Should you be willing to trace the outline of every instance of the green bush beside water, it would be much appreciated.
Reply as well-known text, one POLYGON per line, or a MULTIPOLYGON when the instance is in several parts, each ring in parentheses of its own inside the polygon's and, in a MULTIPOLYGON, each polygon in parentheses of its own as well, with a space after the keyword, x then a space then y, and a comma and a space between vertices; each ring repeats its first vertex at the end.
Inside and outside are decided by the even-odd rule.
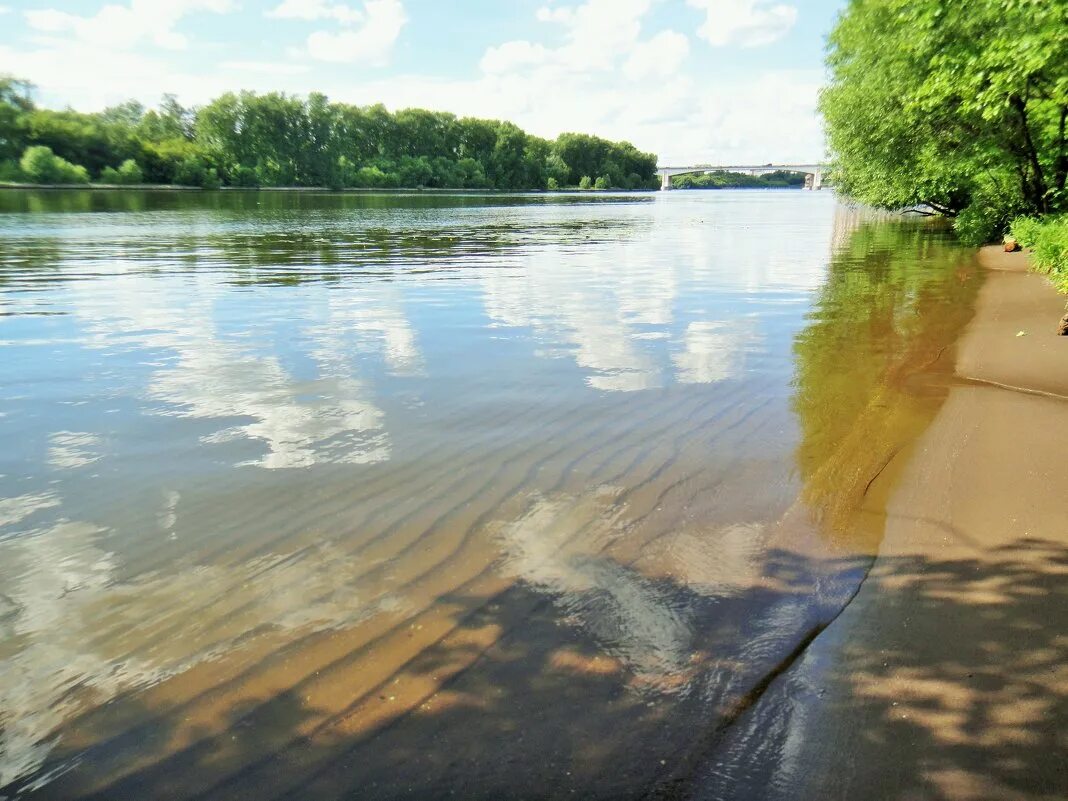
POLYGON ((1059 215, 1068 211, 1068 2, 1055 0, 848 0, 829 39, 828 64, 830 79, 820 98, 834 166, 831 176, 840 193, 879 208, 929 210, 952 218, 961 241, 976 245, 999 240, 1019 215, 1059 215))
POLYGON ((1020 217, 1013 221, 1011 228, 1012 236, 1024 247, 1032 250, 1031 259, 1034 268, 1050 275, 1051 279, 1060 291, 1068 293, 1068 214, 1041 218, 1027 217, 1020 217))
POLYGON ((48 146, 34 146, 26 149, 19 163, 19 171, 30 182, 45 184, 84 184, 89 182, 88 172, 83 166, 73 164, 63 158, 56 156, 48 146))

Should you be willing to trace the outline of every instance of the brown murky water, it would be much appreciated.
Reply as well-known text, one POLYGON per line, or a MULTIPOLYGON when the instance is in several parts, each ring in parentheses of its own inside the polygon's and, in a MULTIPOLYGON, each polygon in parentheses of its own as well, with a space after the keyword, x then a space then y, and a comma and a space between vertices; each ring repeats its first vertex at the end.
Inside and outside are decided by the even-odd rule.
POLYGON ((880 501, 893 478, 892 461, 932 417, 942 395, 938 375, 969 312, 977 281, 971 257, 932 227, 871 218, 839 206, 830 194, 790 192, 677 193, 660 196, 377 196, 0 192, 0 792, 36 798, 635 798, 683 793, 693 765, 769 676, 832 618, 854 590, 881 532, 880 501))

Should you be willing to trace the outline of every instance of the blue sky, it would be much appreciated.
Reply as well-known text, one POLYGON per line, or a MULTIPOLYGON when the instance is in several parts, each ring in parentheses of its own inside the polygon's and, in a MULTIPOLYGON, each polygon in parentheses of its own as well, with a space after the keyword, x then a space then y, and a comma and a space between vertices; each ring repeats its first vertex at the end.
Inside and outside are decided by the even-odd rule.
POLYGON ((200 104, 230 88, 303 93, 318 89, 337 99, 358 103, 382 102, 392 108, 414 105, 515 121, 531 132, 551 136, 567 129, 627 139, 660 155, 662 163, 809 161, 823 156, 823 141, 814 103, 823 78, 824 40, 844 0, 384 0, 0 0, 0 70, 30 79, 39 86, 39 99, 48 105, 95 109, 132 97, 152 105, 164 91, 176 93, 186 104, 200 104))

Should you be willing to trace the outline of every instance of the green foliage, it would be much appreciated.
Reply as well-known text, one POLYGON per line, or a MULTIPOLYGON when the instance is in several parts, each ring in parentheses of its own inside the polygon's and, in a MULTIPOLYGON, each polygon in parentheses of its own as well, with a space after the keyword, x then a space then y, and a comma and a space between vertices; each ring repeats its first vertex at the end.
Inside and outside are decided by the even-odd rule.
POLYGON ((552 177, 558 187, 572 186, 576 175, 601 175, 610 187, 655 188, 656 157, 630 145, 579 134, 563 134, 555 142, 531 135, 509 122, 468 118, 414 108, 391 113, 381 105, 362 107, 332 102, 317 92, 305 98, 279 93, 226 93, 196 111, 182 107, 173 96, 165 95, 158 109, 147 109, 132 101, 92 114, 36 108, 30 99, 28 84, 0 77, 0 160, 17 158, 28 146, 43 145, 58 156, 115 182, 122 180, 114 166, 131 160, 141 167, 144 182, 210 187, 222 181, 233 186, 309 186, 377 188, 406 187, 519 190, 545 189, 552 177))
POLYGON ((243 165, 238 165, 230 170, 229 179, 229 185, 241 188, 254 188, 260 186, 259 176, 254 168, 243 165))
POLYGON ((24 182, 26 179, 21 170, 18 163, 12 159, 0 161, 0 182, 11 182, 13 183, 24 182))
POLYGON ((954 219, 953 226, 962 242, 971 246, 978 246, 1000 240, 1014 216, 1026 210, 1026 206, 1018 196, 1000 193, 987 182, 979 181, 970 203, 954 219))
POLYGON ((867 204, 894 209, 923 205, 950 216, 962 215, 956 228, 964 239, 975 242, 996 238, 1015 214, 1051 212, 1067 207, 1068 151, 1065 126, 1068 108, 1068 3, 1030 0, 851 0, 830 38, 829 65, 833 77, 820 102, 835 163, 834 177, 840 190, 867 204))
POLYGON ((1033 247, 1038 239, 1043 226, 1043 222, 1039 218, 1026 216, 1022 216, 1016 218, 1011 225, 1011 233, 1015 240, 1023 247, 1033 247))
POLYGON ((578 188, 582 190, 588 190, 592 189, 594 185, 592 179, 588 176, 583 176, 580 180, 578 188))
POLYGON ((181 185, 211 189, 217 188, 222 184, 215 169, 207 165, 204 160, 196 156, 190 155, 184 159, 176 166, 174 176, 174 183, 181 185))
POLYGON ((24 152, 19 167, 29 182, 44 184, 83 184, 89 182, 89 174, 85 167, 73 164, 66 160, 54 154, 52 150, 45 146, 31 146, 24 152))
POLYGON ((594 184, 594 188, 598 190, 607 190, 611 188, 611 178, 607 175, 603 175, 598 177, 594 184))
POLYGON ((1022 246, 1032 249, 1031 258, 1032 266, 1036 269, 1049 274, 1051 279, 1061 292, 1068 293, 1068 214, 1056 216, 1048 216, 1040 219, 1031 217, 1020 217, 1012 222, 1011 233, 1022 246))
POLYGON ((558 188, 564 186, 571 184, 571 169, 555 149, 550 154, 546 162, 546 171, 548 176, 548 180, 555 182, 558 188))
POLYGON ((30 98, 32 87, 28 82, 0 74, 0 161, 16 160, 25 148, 26 144, 22 121, 23 116, 34 107, 30 98))
POLYGON ((556 177, 550 176, 547 180, 547 189, 551 191, 555 191, 560 189, 560 185, 556 177))
POLYGON ((135 161, 127 158, 117 170, 110 167, 104 168, 100 174, 101 183, 117 185, 134 185, 143 183, 144 179, 142 170, 135 161))

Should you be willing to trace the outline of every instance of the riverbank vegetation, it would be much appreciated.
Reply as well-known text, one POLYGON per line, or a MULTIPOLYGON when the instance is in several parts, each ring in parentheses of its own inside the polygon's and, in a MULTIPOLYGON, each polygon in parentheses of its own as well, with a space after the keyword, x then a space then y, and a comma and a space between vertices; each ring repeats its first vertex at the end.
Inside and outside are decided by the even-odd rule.
POLYGON ((171 184, 202 187, 319 186, 334 188, 417 188, 524 190, 569 188, 610 189, 657 189, 656 155, 638 151, 633 145, 570 132, 551 140, 531 135, 509 122, 470 118, 419 109, 391 112, 381 105, 361 107, 333 102, 320 93, 303 98, 282 94, 228 93, 199 108, 185 108, 172 96, 165 96, 158 109, 147 109, 133 101, 95 113, 41 108, 34 101, 30 84, 0 75, 0 182, 56 183, 171 184))
MULTIPOLYGON (((1037 216, 1068 212, 1068 3, 1024 0, 851 0, 831 35, 828 62, 832 78, 821 99, 839 190, 865 203, 888 209, 911 209, 950 216, 961 239, 974 245, 998 239, 1019 215, 1037 216)), ((1062 230, 1051 222, 1049 231, 1062 230)))
POLYGON ((743 173, 727 172, 704 174, 700 173, 680 175, 672 177, 672 188, 677 189, 712 189, 759 188, 803 188, 806 178, 804 174, 780 170, 763 175, 756 176, 743 173))
POLYGON ((1039 217, 1020 217, 1012 223, 1011 230, 1012 235, 1021 246, 1031 249, 1031 261, 1035 269, 1048 273, 1054 283, 1063 292, 1068 293, 1068 215, 1039 217))

